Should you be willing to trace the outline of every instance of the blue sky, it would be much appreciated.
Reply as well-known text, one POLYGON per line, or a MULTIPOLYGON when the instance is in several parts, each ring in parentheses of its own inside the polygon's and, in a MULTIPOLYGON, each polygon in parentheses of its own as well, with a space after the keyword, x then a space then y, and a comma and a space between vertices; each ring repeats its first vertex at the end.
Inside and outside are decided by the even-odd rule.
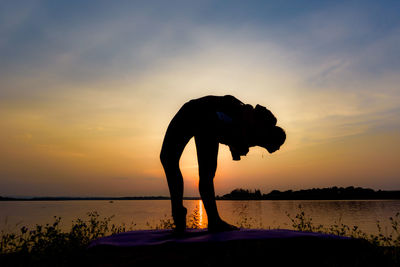
MULTIPOLYGON (((170 57, 200 49, 195 35, 198 31, 211 32, 223 32, 239 39, 248 38, 253 40, 267 41, 284 48, 288 52, 306 64, 318 64, 332 57, 357 57, 355 64, 359 71, 378 75, 386 71, 399 71, 398 35, 400 19, 398 15, 399 5, 398 1, 253 1, 245 4, 241 1, 204 1, 194 4, 190 1, 117 1, 111 4, 107 1, 70 1, 61 4, 53 1, 3 1, 1 9, 1 31, 3 38, 1 45, 2 74, 18 71, 27 71, 31 68, 40 67, 53 63, 61 55, 68 53, 79 54, 79 70, 95 79, 106 73, 110 74, 110 68, 117 72, 127 71, 126 67, 141 69, 157 63, 160 57, 170 57), (153 46, 150 55, 145 55, 140 51, 150 44, 153 46), (381 49, 378 54, 367 58, 368 49, 381 49), (116 64, 113 69, 109 62, 116 64)), ((69 70, 71 75, 76 75, 77 70, 69 70)))

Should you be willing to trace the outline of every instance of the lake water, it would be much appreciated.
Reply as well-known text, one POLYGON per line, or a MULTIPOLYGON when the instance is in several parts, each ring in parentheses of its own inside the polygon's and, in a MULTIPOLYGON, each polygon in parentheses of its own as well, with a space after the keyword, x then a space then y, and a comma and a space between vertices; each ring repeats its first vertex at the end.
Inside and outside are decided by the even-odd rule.
MULTIPOLYGON (((312 200, 276 201, 265 200, 261 201, 216 201, 221 217, 230 223, 237 225, 251 226, 253 228, 283 228, 292 229, 291 222, 287 214, 293 217, 300 212, 299 204, 307 215, 311 216, 315 224, 322 224, 326 226, 341 222, 350 226, 357 225, 364 231, 368 233, 378 233, 376 224, 379 219, 383 232, 391 230, 389 217, 394 217, 400 210, 400 200, 366 200, 318 201, 312 200)), ((134 226, 134 229, 148 229, 160 224, 160 220, 170 218, 170 200, 118 200, 114 202, 98 200, 82 200, 78 201, 0 201, 0 230, 8 232, 15 231, 24 226, 32 227, 36 224, 45 224, 54 222, 54 216, 62 217, 62 228, 67 229, 71 226, 71 222, 77 218, 86 219, 88 212, 97 211, 102 218, 114 215, 111 223, 118 224, 124 223, 128 226, 134 226)), ((202 227, 206 226, 207 219, 205 211, 200 200, 187 200, 183 203, 188 209, 188 215, 197 210, 197 223, 202 227)))

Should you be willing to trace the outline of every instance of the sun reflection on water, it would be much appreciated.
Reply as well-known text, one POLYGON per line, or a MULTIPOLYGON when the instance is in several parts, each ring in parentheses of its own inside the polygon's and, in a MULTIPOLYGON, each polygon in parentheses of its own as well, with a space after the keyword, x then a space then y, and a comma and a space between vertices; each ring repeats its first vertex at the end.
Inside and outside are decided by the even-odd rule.
POLYGON ((207 222, 206 213, 204 211, 204 207, 202 201, 203 200, 198 200, 198 207, 199 213, 198 220, 198 224, 200 228, 204 228, 207 227, 207 222))
POLYGON ((199 211, 199 225, 201 229, 203 226, 203 209, 202 200, 200 200, 198 201, 199 211))

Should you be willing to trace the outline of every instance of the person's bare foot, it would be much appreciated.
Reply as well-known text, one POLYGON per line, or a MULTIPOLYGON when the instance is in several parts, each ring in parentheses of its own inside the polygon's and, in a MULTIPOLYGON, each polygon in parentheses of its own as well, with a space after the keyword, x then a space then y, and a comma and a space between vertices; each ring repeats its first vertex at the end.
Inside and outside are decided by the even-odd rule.
POLYGON ((239 228, 233 225, 229 224, 222 220, 221 220, 216 223, 208 225, 208 231, 211 232, 217 232, 232 231, 239 230, 239 228))
POLYGON ((178 214, 173 214, 173 216, 175 228, 173 229, 175 233, 182 233, 185 231, 186 227, 186 221, 187 209, 183 207, 178 214))

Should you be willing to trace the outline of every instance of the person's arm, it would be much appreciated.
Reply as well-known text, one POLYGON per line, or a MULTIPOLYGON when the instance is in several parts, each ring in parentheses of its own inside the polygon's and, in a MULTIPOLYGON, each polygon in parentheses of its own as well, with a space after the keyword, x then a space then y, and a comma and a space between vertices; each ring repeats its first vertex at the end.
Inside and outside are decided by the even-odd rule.
POLYGON ((223 98, 222 106, 225 111, 232 117, 232 124, 230 134, 230 141, 228 145, 230 149, 232 155, 232 159, 236 161, 240 160, 240 156, 245 156, 249 152, 249 148, 248 135, 250 130, 249 126, 250 126, 253 120, 253 108, 250 104, 245 104, 236 98, 230 95, 225 95, 223 98))
POLYGON ((240 112, 237 117, 234 123, 235 124, 234 128, 235 128, 234 134, 230 148, 232 154, 233 160, 240 160, 240 156, 246 156, 249 151, 250 144, 251 134, 250 134, 253 129, 254 123, 254 110, 252 106, 248 104, 243 104, 240 108, 240 112))

